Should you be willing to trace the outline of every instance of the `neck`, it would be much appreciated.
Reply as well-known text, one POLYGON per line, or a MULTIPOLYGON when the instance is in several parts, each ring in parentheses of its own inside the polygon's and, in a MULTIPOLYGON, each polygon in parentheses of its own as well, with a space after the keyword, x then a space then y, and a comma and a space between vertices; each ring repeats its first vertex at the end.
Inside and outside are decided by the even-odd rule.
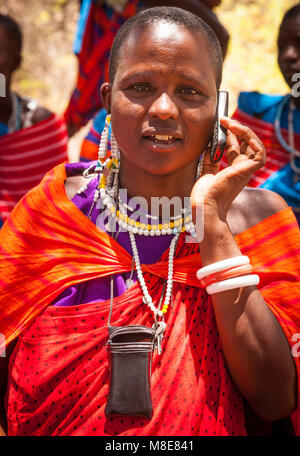
POLYGON ((186 198, 189 198, 196 178, 197 167, 194 163, 187 167, 171 174, 165 175, 154 175, 149 173, 142 169, 137 170, 133 164, 126 161, 121 159, 120 178, 120 189, 126 189, 128 198, 138 197, 142 197, 147 204, 147 209, 152 213, 157 211, 157 205, 159 204, 159 211, 161 215, 162 199, 160 204, 158 200, 164 198, 166 202, 171 200, 170 211, 170 215, 176 215, 178 212, 177 204, 182 209, 186 204, 186 198))

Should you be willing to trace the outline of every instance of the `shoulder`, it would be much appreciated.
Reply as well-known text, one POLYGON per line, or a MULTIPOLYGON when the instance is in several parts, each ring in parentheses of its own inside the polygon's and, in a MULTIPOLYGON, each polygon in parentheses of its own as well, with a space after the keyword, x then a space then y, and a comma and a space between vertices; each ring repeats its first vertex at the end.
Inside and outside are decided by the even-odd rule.
POLYGON ((229 226, 233 234, 236 235, 246 230, 259 223, 265 219, 287 208, 288 206, 284 199, 281 196, 274 192, 266 189, 245 187, 235 200, 233 202, 229 211, 227 219, 229 226))
POLYGON ((271 108, 279 103, 282 99, 282 95, 273 95, 265 94, 255 91, 251 92, 240 92, 238 99, 238 107, 244 112, 251 115, 259 114, 271 108))

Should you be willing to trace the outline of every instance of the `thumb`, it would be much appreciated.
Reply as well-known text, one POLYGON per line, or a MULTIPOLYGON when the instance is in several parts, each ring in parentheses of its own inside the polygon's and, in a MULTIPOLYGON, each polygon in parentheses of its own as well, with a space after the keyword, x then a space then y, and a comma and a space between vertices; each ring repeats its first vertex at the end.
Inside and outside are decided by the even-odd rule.
POLYGON ((218 173, 220 166, 220 162, 218 162, 212 163, 210 159, 210 152, 211 150, 209 146, 204 153, 203 151, 204 155, 202 165, 202 171, 201 176, 205 175, 206 174, 212 174, 214 175, 218 173))

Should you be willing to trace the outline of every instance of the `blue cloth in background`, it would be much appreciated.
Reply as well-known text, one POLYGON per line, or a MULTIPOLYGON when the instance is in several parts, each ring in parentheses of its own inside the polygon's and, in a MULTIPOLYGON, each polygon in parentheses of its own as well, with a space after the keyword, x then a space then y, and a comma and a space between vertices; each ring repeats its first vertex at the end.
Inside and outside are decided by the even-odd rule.
POLYGON ((90 10, 92 3, 93 0, 83 0, 82 3, 78 21, 77 26, 73 47, 73 51, 75 54, 79 54, 81 50, 82 46, 82 43, 87 20, 88 20, 90 10))
POLYGON ((0 123, 0 136, 3 136, 9 133, 9 131, 8 126, 1 122, 0 123))
MULTIPOLYGON (((282 100, 285 96, 279 95, 270 95, 264 94, 257 92, 241 92, 238 99, 238 106, 240 110, 252 116, 274 125, 276 115, 278 106, 282 100)), ((288 129, 288 105, 286 104, 283 109, 281 118, 280 120, 280 124, 282 128, 288 129)), ((300 133, 300 110, 296 109, 294 112, 294 129, 295 133, 300 133)))
MULTIPOLYGON (((256 92, 241 92, 238 99, 238 106, 240 110, 249 115, 271 124, 274 125, 279 105, 285 96, 279 95, 269 95, 256 92)), ((300 180, 294 179, 295 173, 291 167, 290 162, 274 173, 260 185, 260 187, 273 191, 279 194, 284 198, 288 205, 294 208, 296 216, 299 224, 300 213, 297 211, 300 206, 300 180)), ((289 108, 287 102, 283 108, 280 123, 281 128, 288 130, 288 114, 289 108)), ((295 133, 300 134, 300 110, 296 108, 293 114, 293 127, 295 133)), ((300 158, 296 156, 295 161, 296 166, 300 169, 300 158)))

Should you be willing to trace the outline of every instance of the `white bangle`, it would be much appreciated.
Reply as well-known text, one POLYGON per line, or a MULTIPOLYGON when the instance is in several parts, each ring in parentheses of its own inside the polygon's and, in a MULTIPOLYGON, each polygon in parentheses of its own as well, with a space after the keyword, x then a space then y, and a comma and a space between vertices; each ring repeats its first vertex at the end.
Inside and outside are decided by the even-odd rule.
POLYGON ((248 286, 257 285, 259 282, 259 276, 255 274, 250 274, 252 275, 241 276, 221 281, 212 284, 208 286, 207 286, 206 290, 209 295, 225 291, 243 287, 248 286))
POLYGON ((223 260, 206 266, 198 270, 196 274, 198 279, 200 280, 214 273, 215 273, 234 267, 245 265, 250 263, 249 257, 244 255, 240 255, 242 256, 231 257, 233 258, 228 258, 223 260))

